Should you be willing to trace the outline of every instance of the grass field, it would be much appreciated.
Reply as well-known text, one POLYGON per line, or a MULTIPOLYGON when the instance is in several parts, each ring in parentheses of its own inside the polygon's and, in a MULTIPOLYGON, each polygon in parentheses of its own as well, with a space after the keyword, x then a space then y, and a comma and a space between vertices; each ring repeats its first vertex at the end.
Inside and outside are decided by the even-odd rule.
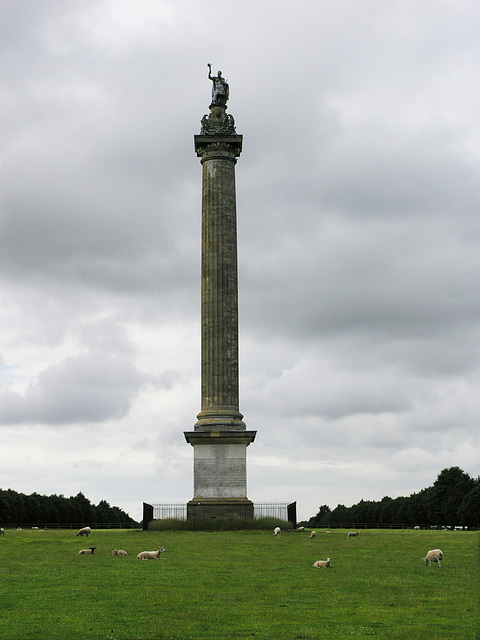
POLYGON ((89 539, 75 538, 75 531, 7 531, 0 539, 1 598, 0 603, 0 640, 100 639, 105 640, 217 640, 242 638, 288 640, 327 638, 338 640, 376 636, 383 639, 472 640, 480 639, 479 585, 480 579, 479 534, 471 532, 364 530, 357 538, 349 539, 345 530, 322 531, 312 540, 307 532, 284 532, 276 539, 271 532, 248 531, 210 532, 169 531, 159 532, 96 530, 89 539), (444 551, 444 567, 427 569, 421 559, 429 549, 438 547, 444 551), (143 561, 135 559, 139 551, 166 548, 161 560, 143 561), (313 569, 313 561, 332 557, 331 569, 313 569), (128 557, 111 557, 113 547, 128 550, 128 557), (78 555, 79 548, 96 546, 95 555, 78 555))

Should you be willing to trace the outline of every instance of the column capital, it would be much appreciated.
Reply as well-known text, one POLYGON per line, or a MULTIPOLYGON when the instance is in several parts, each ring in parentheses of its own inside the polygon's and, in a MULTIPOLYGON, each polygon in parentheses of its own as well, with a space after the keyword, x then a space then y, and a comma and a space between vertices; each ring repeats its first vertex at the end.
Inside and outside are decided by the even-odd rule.
POLYGON ((195 150, 198 156, 202 158, 202 163, 206 160, 216 158, 222 158, 234 160, 240 156, 242 150, 243 136, 238 134, 234 135, 217 135, 215 136, 198 134, 194 136, 195 150))

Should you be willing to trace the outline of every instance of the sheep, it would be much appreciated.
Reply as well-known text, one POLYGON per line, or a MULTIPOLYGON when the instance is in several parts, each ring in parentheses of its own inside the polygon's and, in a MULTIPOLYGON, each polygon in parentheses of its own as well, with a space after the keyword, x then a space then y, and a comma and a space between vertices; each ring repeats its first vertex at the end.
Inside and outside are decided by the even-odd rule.
POLYGON ((348 538, 355 537, 357 537, 359 535, 359 531, 358 528, 356 532, 350 531, 352 532, 348 532, 348 538))
POLYGON ((299 527, 298 527, 297 531, 304 531, 305 529, 305 527, 303 526, 299 527))
POLYGON ((313 565, 313 567, 318 568, 330 568, 331 566, 331 558, 328 558, 324 561, 320 561, 322 560, 316 561, 313 565))
POLYGON ((414 526, 414 530, 420 530, 420 526, 414 526))
POLYGON ((0 528, 0 535, 5 535, 5 531, 4 528, 0 528))
POLYGON ((113 549, 112 556, 126 556, 128 555, 126 551, 125 550, 121 550, 113 549))
POLYGON ((92 533, 92 532, 91 528, 87 526, 88 527, 81 528, 76 535, 78 538, 78 536, 82 537, 85 535, 87 538, 88 536, 88 535, 92 533))
POLYGON ((329 534, 331 533, 330 529, 326 529, 326 533, 329 534))
POLYGON ((316 535, 316 531, 312 531, 310 534, 310 538, 315 538, 317 534, 316 535))
POLYGON ((138 554, 137 559, 158 559, 160 558, 160 554, 166 551, 163 547, 159 547, 156 551, 144 551, 138 554))
POLYGON ((436 562, 439 569, 443 565, 443 552, 439 549, 433 549, 435 550, 430 550, 422 560, 424 560, 426 565, 430 567, 432 562, 436 562))
POLYGON ((96 547, 90 547, 92 548, 83 549, 78 552, 79 555, 86 554, 93 554, 96 547))
POLYGON ((277 537, 281 532, 281 531, 280 527, 277 526, 274 530, 274 536, 277 537))

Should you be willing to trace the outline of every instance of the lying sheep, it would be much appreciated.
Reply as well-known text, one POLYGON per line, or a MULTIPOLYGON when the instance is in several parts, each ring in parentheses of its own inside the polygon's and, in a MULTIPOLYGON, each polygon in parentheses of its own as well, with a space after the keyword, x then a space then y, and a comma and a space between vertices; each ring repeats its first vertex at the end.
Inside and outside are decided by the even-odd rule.
POLYGON ((420 530, 420 526, 414 526, 414 530, 420 530))
POLYGON ((127 556, 127 552, 125 550, 121 550, 113 549, 112 556, 127 556))
POLYGON ((79 555, 86 554, 93 554, 96 548, 97 547, 90 547, 92 548, 83 549, 78 552, 79 555))
POLYGON ((274 530, 274 535, 275 537, 279 535, 281 532, 281 531, 280 527, 276 527, 274 530))
POLYGON ((439 549, 435 549, 429 551, 423 559, 425 561, 425 565, 428 565, 430 568, 432 562, 436 562, 439 569, 443 563, 443 552, 439 549))
POLYGON ((138 554, 137 559, 158 559, 160 558, 160 554, 166 551, 163 547, 159 547, 156 551, 144 551, 138 554))
POLYGON ((355 537, 357 537, 359 534, 359 530, 355 531, 357 532, 350 531, 352 532, 348 532, 348 538, 355 537))
POLYGON ((317 534, 316 535, 316 531, 312 531, 310 535, 310 538, 315 538, 317 534))
POLYGON ((320 561, 322 560, 316 561, 313 565, 313 567, 318 568, 330 568, 331 564, 331 558, 328 558, 324 561, 320 561))
POLYGON ((87 538, 88 536, 88 535, 92 533, 92 532, 91 528, 87 526, 80 529, 76 535, 78 538, 78 536, 82 537, 85 535, 87 538))

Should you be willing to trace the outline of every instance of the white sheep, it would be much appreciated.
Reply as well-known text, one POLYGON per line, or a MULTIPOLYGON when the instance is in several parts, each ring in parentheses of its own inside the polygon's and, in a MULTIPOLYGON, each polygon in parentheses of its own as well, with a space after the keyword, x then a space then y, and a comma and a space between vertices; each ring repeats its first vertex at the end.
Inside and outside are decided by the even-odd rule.
POLYGON ((320 561, 322 560, 316 561, 313 565, 313 567, 318 568, 330 568, 331 564, 331 558, 328 558, 324 561, 320 561))
POLYGON ((355 537, 357 537, 359 535, 359 531, 358 528, 356 532, 350 531, 352 532, 348 532, 348 538, 355 537))
POLYGON ((430 567, 432 562, 436 562, 439 569, 443 565, 443 552, 439 549, 433 549, 435 550, 430 550, 422 560, 424 560, 426 565, 430 567))
POLYGON ((414 530, 420 530, 420 526, 414 526, 414 530))
POLYGON ((316 531, 312 531, 310 534, 310 538, 315 538, 317 534, 316 531))
POLYGON ((305 527, 303 526, 299 527, 298 527, 297 531, 304 531, 305 529, 305 527))
POLYGON ((90 527, 86 526, 86 527, 81 528, 76 535, 78 538, 78 536, 83 537, 84 535, 87 537, 92 533, 92 529, 90 527))
POLYGON ((4 528, 0 528, 0 535, 5 535, 5 531, 4 528))
POLYGON ((331 533, 330 529, 326 529, 326 533, 329 534, 331 533))
POLYGON ((279 535, 281 532, 281 531, 280 527, 277 526, 274 530, 274 535, 275 537, 279 535))
POLYGON ((138 554, 137 559, 158 559, 160 558, 160 554, 166 551, 163 547, 159 547, 156 551, 144 551, 138 554))
POLYGON ((128 555, 126 551, 125 550, 121 550, 113 549, 112 556, 126 556, 128 555))
POLYGON ((78 552, 79 555, 86 554, 93 554, 96 547, 90 547, 92 548, 83 549, 78 552))

